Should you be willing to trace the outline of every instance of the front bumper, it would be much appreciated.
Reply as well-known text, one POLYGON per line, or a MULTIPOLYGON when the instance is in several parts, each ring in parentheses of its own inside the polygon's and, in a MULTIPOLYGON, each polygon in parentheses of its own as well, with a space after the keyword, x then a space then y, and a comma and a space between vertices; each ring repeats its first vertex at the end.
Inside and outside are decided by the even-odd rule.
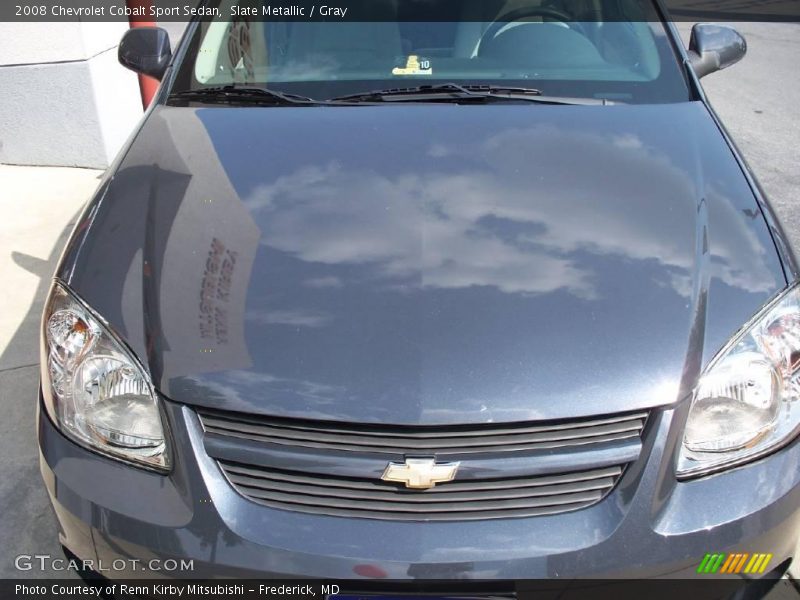
POLYGON ((745 466, 696 481, 676 482, 672 464, 676 410, 655 411, 640 461, 626 472, 617 488, 598 505, 574 512, 542 517, 462 522, 402 522, 326 516, 283 511, 255 504, 236 493, 203 448, 201 425, 192 409, 165 400, 164 404, 171 427, 174 469, 166 476, 134 468, 83 449, 61 435, 40 407, 38 425, 41 470, 57 516, 62 544, 80 559, 93 561, 108 578, 153 577, 209 578, 214 577, 275 578, 312 577, 339 579, 382 576, 394 579, 447 579, 634 578, 694 576, 705 553, 724 552, 772 553, 768 571, 792 558, 800 529, 800 443, 796 441, 775 454, 745 466))

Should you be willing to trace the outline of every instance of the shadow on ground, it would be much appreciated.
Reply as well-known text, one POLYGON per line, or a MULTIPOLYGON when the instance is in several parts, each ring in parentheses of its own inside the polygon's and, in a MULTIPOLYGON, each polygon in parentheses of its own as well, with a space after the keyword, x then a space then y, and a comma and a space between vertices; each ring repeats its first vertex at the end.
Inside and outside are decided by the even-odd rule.
MULTIPOLYGON (((21 571, 15 568, 15 558, 20 555, 51 555, 55 558, 62 558, 55 517, 39 472, 35 422, 35 416, 38 399, 39 363, 10 368, 0 371, 0 406, 4 412, 0 423, 0 531, 0 578, 15 578, 70 577, 70 573, 38 570, 21 571)), ((12 251, 12 259, 17 266, 37 276, 39 280, 33 302, 21 321, 9 344, 0 354, 0 365, 10 356, 33 356, 38 349, 40 320, 44 303, 59 256, 79 213, 76 213, 59 236, 47 260, 12 251)), ((5 294, 13 294, 15 290, 6 290, 5 294)))

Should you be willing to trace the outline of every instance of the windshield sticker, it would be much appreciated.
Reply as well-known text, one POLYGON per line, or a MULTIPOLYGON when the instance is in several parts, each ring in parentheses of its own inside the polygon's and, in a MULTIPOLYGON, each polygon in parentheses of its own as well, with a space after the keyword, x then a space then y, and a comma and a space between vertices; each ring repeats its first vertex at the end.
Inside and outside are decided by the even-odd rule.
POLYGON ((433 72, 430 60, 418 57, 417 55, 409 55, 406 62, 405 67, 396 67, 392 69, 392 74, 401 76, 416 75, 432 75, 433 72))

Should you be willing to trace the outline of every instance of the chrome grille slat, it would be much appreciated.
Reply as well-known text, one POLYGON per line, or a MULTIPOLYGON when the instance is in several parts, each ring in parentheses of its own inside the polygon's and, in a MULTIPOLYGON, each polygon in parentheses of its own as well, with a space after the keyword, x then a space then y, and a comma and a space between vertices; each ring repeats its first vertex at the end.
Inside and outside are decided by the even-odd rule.
MULTIPOLYGON (((385 510, 395 512, 419 512, 420 507, 415 504, 368 499, 356 503, 350 498, 301 496, 296 494, 289 494, 280 492, 268 493, 264 491, 249 491, 248 496, 255 499, 263 498, 274 502, 286 502, 325 508, 330 507, 342 509, 357 509, 359 504, 372 511, 377 511, 385 510)), ((505 500, 481 502, 480 506, 482 510, 530 508, 597 501, 602 497, 602 493, 595 491, 560 496, 530 499, 505 500)), ((475 509, 474 503, 447 502, 439 502, 424 506, 425 513, 471 511, 475 509)))
MULTIPOLYGON (((610 490, 615 480, 611 478, 565 484, 557 488, 544 486, 532 490, 521 487, 517 489, 512 488, 496 491, 492 494, 492 498, 501 499, 531 498, 537 496, 548 496, 593 490, 610 490)), ((432 493, 433 490, 422 492, 408 492, 401 495, 403 502, 413 503, 481 501, 487 495, 482 491, 432 493)), ((229 480, 238 487, 249 490, 256 496, 258 490, 273 490, 274 488, 262 481, 239 476, 230 476, 229 480)), ((282 482, 280 489, 286 492, 292 492, 300 494, 318 495, 324 497, 330 495, 330 488, 322 486, 309 487, 282 482)), ((376 500, 396 501, 401 494, 391 490, 370 491, 369 501, 376 500)), ((336 496, 342 498, 351 498, 357 501, 364 499, 363 491, 344 488, 336 488, 336 496)), ((274 484, 274 479, 268 481, 274 484)))
POLYGON ((323 449, 333 449, 342 451, 383 453, 388 454, 401 454, 417 452, 434 452, 442 454, 463 454, 498 451, 502 452, 573 447, 597 443, 629 439, 638 437, 639 433, 634 431, 624 433, 554 442, 539 442, 527 444, 499 444, 492 446, 486 446, 467 448, 442 445, 434 448, 423 448, 404 446, 380 446, 333 444, 315 441, 283 439, 273 437, 249 435, 239 432, 223 430, 215 428, 207 428, 207 432, 219 435, 288 446, 323 449))
MULTIPOLYGON (((455 481, 421 492, 425 495, 452 494, 460 492, 491 492, 511 489, 543 487, 600 480, 612 480, 618 477, 622 471, 621 467, 612 467, 604 469, 551 476, 541 476, 529 478, 493 479, 455 481)), ((230 480, 239 477, 271 482, 278 485, 291 484, 303 484, 352 490, 369 493, 385 490, 389 485, 379 480, 358 480, 347 478, 329 478, 321 476, 310 476, 294 473, 289 474, 273 470, 267 470, 257 467, 244 467, 221 461, 230 480)), ((408 494, 421 495, 420 490, 408 494)))
POLYGON ((220 461, 220 466, 235 489, 244 496, 255 502, 286 509, 328 514, 332 511, 352 516, 404 514, 408 516, 421 515, 426 519, 435 519, 444 514, 474 513, 478 511, 486 518, 505 516, 510 512, 550 510, 559 512, 593 504, 602 499, 614 486, 621 472, 619 468, 576 474, 569 480, 567 475, 558 475, 562 482, 552 483, 553 477, 544 477, 540 485, 536 485, 536 478, 497 480, 502 486, 500 493, 487 494, 483 489, 464 490, 445 485, 425 491, 413 491, 388 483, 367 481, 369 489, 349 488, 340 485, 339 478, 329 476, 307 477, 260 467, 243 466, 220 461))
POLYGON ((328 507, 316 510, 305 506, 271 502, 267 500, 253 500, 260 504, 272 508, 332 516, 365 518, 372 519, 403 521, 463 521, 482 520, 500 518, 521 518, 545 516, 574 511, 589 507, 597 503, 595 501, 581 502, 569 505, 550 506, 546 507, 495 511, 491 513, 481 510, 432 514, 361 510, 355 512, 351 510, 328 507))
POLYGON ((407 427, 370 425, 348 428, 327 423, 318 423, 316 430, 309 425, 286 424, 283 420, 217 413, 202 409, 199 414, 205 431, 218 435, 288 446, 355 452, 371 452, 401 454, 417 452, 428 453, 464 454, 499 451, 512 451, 559 448, 628 439, 639 436, 643 428, 646 414, 638 413, 624 417, 597 419, 574 422, 569 426, 563 424, 511 427, 504 425, 495 428, 490 425, 474 426, 468 430, 459 429, 458 435, 441 427, 420 427, 415 431, 408 431, 407 427))
MULTIPOLYGON (((619 423, 600 425, 589 428, 577 428, 570 430, 555 430, 548 432, 483 436, 459 437, 455 441, 464 446, 477 447, 507 445, 529 443, 563 441, 568 444, 570 440, 585 438, 593 438, 607 435, 631 433, 635 436, 641 427, 640 422, 634 423, 619 423)), ((283 429, 266 426, 260 426, 243 423, 226 426, 226 421, 205 420, 205 427, 210 431, 249 434, 263 438, 285 441, 294 441, 301 430, 283 429)), ((319 443, 330 443, 339 445, 387 447, 398 447, 398 436, 388 436, 385 440, 376 438, 367 441, 355 435, 340 435, 328 433, 315 433, 314 440, 319 443)), ((446 446, 449 438, 411 438, 407 440, 399 439, 418 449, 431 449, 446 446)))
POLYGON ((348 427, 338 423, 318 421, 291 421, 284 419, 247 415, 239 413, 224 412, 203 408, 198 411, 204 421, 220 420, 235 423, 252 423, 256 425, 269 422, 274 426, 292 430, 313 432, 324 431, 335 433, 356 433, 363 436, 414 438, 434 437, 438 439, 452 437, 461 437, 475 435, 488 431, 495 435, 514 433, 534 433, 633 421, 643 422, 647 418, 647 413, 637 413, 620 416, 596 418, 560 423, 534 425, 518 424, 489 424, 444 426, 438 425, 414 426, 403 425, 397 426, 378 424, 361 424, 348 427))
POLYGON ((636 459, 648 414, 643 412, 558 422, 420 426, 340 423, 248 415, 202 408, 197 411, 205 434, 205 449, 215 458, 231 486, 240 494, 256 504, 283 510, 337 516, 391 520, 446 521, 543 516, 583 509, 596 504, 613 491, 630 461, 636 459), (402 462, 405 457, 434 457, 439 461, 459 461, 469 471, 460 471, 454 480, 426 489, 409 489, 400 484, 380 480, 380 475, 387 462, 402 462), (549 461, 546 468, 536 467, 537 455, 549 461), (620 453, 621 443, 630 451, 620 453))

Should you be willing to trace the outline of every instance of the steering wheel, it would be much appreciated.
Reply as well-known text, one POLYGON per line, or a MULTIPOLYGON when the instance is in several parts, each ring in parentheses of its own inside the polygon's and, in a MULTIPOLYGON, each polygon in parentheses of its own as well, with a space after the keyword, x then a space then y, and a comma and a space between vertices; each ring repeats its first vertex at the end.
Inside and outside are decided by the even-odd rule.
POLYGON ((572 21, 572 17, 566 13, 553 8, 537 6, 527 6, 516 9, 498 17, 486 30, 481 37, 478 43, 478 54, 486 41, 494 39, 501 30, 510 23, 532 17, 548 17, 552 19, 563 23, 572 28, 568 23, 572 21))

